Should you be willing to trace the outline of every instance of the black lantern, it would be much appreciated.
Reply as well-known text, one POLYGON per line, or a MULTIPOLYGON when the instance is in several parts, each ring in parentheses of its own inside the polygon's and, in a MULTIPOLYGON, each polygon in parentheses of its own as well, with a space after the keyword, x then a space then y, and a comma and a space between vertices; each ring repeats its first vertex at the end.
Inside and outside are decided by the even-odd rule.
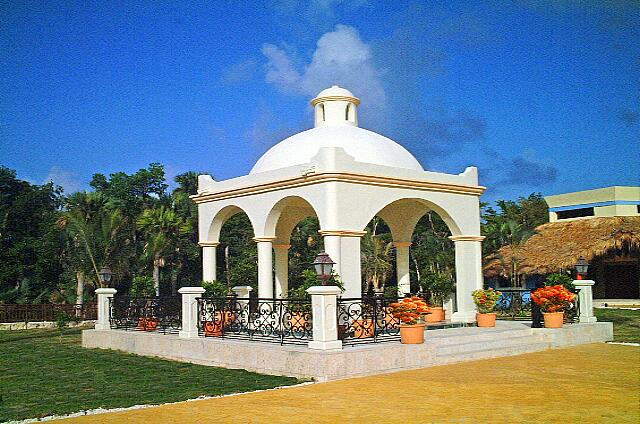
POLYGON ((317 276, 321 279, 324 286, 327 280, 331 277, 333 265, 336 264, 332 260, 327 253, 322 252, 317 255, 314 261, 314 265, 317 276))
POLYGON ((109 267, 105 266, 99 272, 99 276, 100 280, 103 284, 107 284, 111 281, 112 275, 113 275, 111 270, 109 267))
POLYGON ((586 277, 588 270, 589 264, 583 256, 580 256, 576 264, 576 270, 577 278, 578 280, 582 280, 586 277))

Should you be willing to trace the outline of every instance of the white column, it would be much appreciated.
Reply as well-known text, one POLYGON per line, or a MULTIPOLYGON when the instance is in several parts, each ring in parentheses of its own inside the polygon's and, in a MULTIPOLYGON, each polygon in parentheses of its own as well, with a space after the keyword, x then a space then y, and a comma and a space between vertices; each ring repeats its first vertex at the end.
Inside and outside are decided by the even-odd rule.
POLYGON ((203 281, 212 281, 216 280, 216 248, 219 244, 219 242, 200 242, 199 244, 202 248, 203 273, 202 276, 203 281))
POLYGON ((286 298, 288 290, 288 268, 289 262, 288 251, 291 245, 273 245, 275 260, 275 298, 286 298))
POLYGON ((397 276, 398 288, 398 295, 403 298, 405 294, 410 293, 410 285, 409 250, 412 243, 410 242, 393 242, 396 249, 397 276))
POLYGON ((349 236, 341 237, 341 276, 345 289, 342 297, 347 298, 360 298, 362 294, 361 257, 360 242, 361 235, 349 236))
POLYGON ((324 235, 322 230, 319 232, 323 235, 324 243, 324 249, 325 251, 335 263, 333 269, 338 275, 342 275, 341 270, 341 237, 336 235, 324 235))
POLYGON ((182 328, 179 332, 179 338, 191 338, 198 337, 198 322, 199 320, 197 308, 197 298, 200 298, 205 293, 205 289, 202 287, 183 287, 178 290, 182 297, 182 328))
POLYGON ((451 320, 455 322, 475 322, 476 309, 471 293, 475 290, 483 288, 483 283, 481 249, 481 241, 485 238, 482 236, 466 235, 448 237, 455 242, 456 289, 456 295, 457 311, 451 315, 451 320))
POLYGON ((337 295, 340 294, 340 288, 333 286, 313 286, 306 291, 311 295, 312 307, 313 339, 307 344, 310 349, 324 350, 337 349, 342 349, 342 341, 338 340, 337 327, 337 295))
POLYGON ((97 314, 98 312, 97 321, 94 328, 97 330, 111 330, 110 323, 110 300, 115 294, 118 290, 111 288, 99 288, 94 291, 97 295, 97 314))
POLYGON ((342 295, 343 298, 361 297, 361 271, 360 238, 367 233, 363 231, 351 230, 320 230, 319 232, 324 238, 325 251, 336 264, 333 269, 340 277, 345 287, 345 291, 342 295))
POLYGON ((273 298, 273 256, 272 241, 276 238, 268 237, 264 237, 262 238, 254 238, 257 244, 258 258, 258 297, 263 298, 273 298))
POLYGON ((592 287, 596 282, 592 280, 573 280, 575 287, 579 290, 578 295, 579 299, 579 322, 584 323, 592 323, 597 322, 597 318, 594 316, 593 309, 593 302, 592 287))

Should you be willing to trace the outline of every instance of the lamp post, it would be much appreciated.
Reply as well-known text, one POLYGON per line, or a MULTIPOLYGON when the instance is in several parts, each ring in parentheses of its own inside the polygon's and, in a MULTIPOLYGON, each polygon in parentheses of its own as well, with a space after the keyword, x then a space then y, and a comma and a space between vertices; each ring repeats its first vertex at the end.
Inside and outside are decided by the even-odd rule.
POLYGON ((100 281, 103 285, 108 285, 108 284, 111 280, 113 274, 111 270, 108 266, 104 266, 98 273, 100 281))
POLYGON ((589 264, 587 260, 582 256, 580 256, 576 264, 576 279, 579 280, 583 280, 586 278, 588 270, 589 264))
POLYGON ((327 253, 321 251, 314 260, 314 266, 317 275, 321 280, 324 287, 332 274, 332 269, 335 262, 331 259, 327 253))

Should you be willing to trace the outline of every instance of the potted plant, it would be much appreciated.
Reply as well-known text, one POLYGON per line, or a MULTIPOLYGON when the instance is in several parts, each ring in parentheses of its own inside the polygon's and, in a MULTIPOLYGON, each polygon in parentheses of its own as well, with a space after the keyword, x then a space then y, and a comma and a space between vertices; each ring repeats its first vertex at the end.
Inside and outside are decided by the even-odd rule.
POLYGON ((224 329, 235 321, 235 315, 232 310, 234 308, 225 307, 227 301, 234 293, 222 282, 214 280, 212 281, 203 281, 202 286, 205 290, 204 296, 210 299, 213 304, 213 313, 210 320, 207 320, 203 323, 205 336, 210 336, 217 337, 222 336, 224 329))
POLYGON ((491 288, 487 289, 479 289, 472 292, 472 296, 479 312, 476 315, 477 327, 495 327, 496 321, 496 314, 493 312, 497 302, 500 298, 502 293, 491 288))
POLYGON ((445 311, 443 307, 444 301, 455 291, 455 283, 450 276, 448 276, 440 272, 427 272, 421 277, 420 284, 421 289, 429 294, 429 300, 431 312, 425 319, 428 323, 444 321, 445 317, 445 311))
POLYGON ((532 300, 540 307, 543 313, 545 328, 559 328, 563 326, 564 310, 568 308, 575 299, 576 295, 570 292, 567 288, 562 285, 555 285, 542 287, 532 292, 531 295, 532 300))
POLYGON ((129 290, 129 296, 134 302, 139 303, 142 310, 138 319, 138 329, 145 331, 153 331, 157 329, 159 321, 154 315, 153 306, 153 302, 150 298, 155 298, 155 284, 153 278, 150 276, 138 275, 133 278, 131 286, 129 290))
POLYGON ((421 322, 421 318, 429 313, 430 309, 424 300, 418 297, 403 298, 400 302, 390 304, 390 309, 393 317, 399 320, 402 324, 400 324, 401 343, 406 344, 420 344, 424 342, 424 328, 426 324, 421 322))

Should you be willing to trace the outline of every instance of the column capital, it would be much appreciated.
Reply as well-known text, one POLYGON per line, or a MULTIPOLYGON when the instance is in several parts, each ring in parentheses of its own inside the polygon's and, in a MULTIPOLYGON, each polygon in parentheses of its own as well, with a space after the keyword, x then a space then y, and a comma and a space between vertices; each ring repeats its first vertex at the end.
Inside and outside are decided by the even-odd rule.
POLYGON ((408 247, 412 246, 412 242, 405 242, 401 241, 395 242, 394 240, 393 245, 393 246, 397 248, 408 247))
POLYGON ((351 237, 362 237, 366 235, 366 231, 354 230, 318 230, 319 234, 323 236, 330 236, 351 237))
POLYGON ((305 291, 311 295, 320 295, 324 296, 331 295, 336 296, 342 293, 342 291, 339 287, 335 286, 312 286, 305 291))
POLYGON ((456 236, 449 236, 448 238, 451 240, 455 242, 460 241, 465 241, 482 242, 485 238, 484 236, 474 235, 458 235, 456 236))
POLYGON ((577 287, 581 287, 592 286, 596 283, 595 282, 594 280, 573 280, 573 284, 577 287))
POLYGON ((197 244, 201 247, 216 247, 221 244, 219 243, 221 242, 209 241, 202 241, 197 244))
POLYGON ((277 237, 255 237, 254 236, 253 241, 257 243, 264 242, 272 242, 277 239, 275 238, 277 237))

